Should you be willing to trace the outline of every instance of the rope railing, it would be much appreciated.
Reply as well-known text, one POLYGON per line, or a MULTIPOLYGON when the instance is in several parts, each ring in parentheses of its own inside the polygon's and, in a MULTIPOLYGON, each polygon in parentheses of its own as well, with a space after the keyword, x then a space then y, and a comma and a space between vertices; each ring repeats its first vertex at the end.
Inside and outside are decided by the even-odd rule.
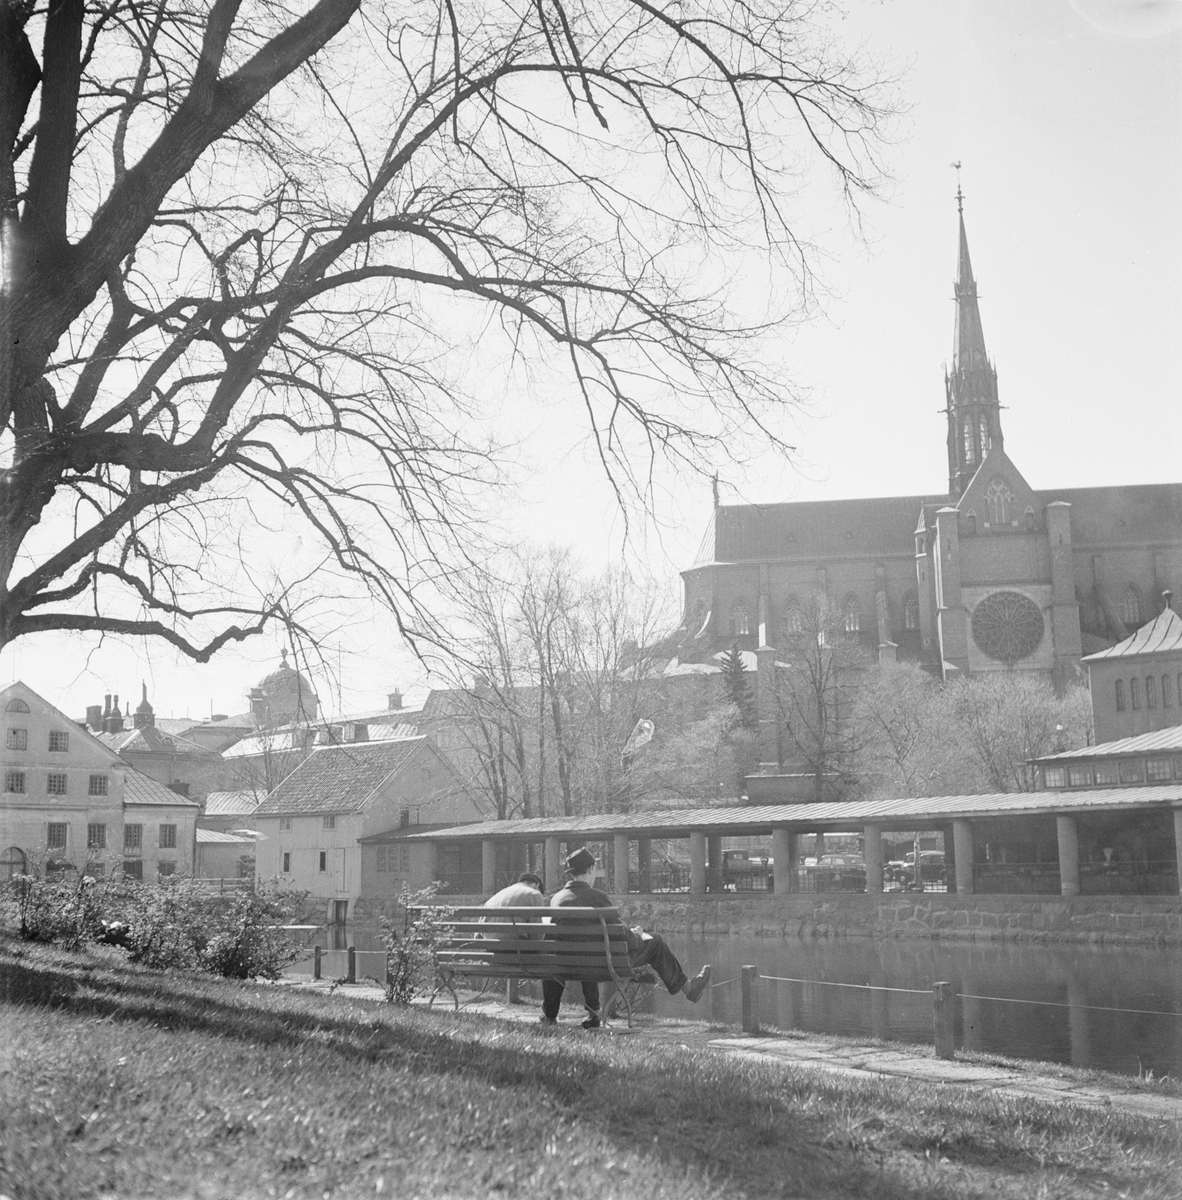
POLYGON ((930 995, 930 989, 914 989, 891 987, 880 985, 858 984, 824 980, 769 976, 761 974, 759 978, 769 981, 778 982, 809 984, 817 984, 825 986, 920 995, 930 995))

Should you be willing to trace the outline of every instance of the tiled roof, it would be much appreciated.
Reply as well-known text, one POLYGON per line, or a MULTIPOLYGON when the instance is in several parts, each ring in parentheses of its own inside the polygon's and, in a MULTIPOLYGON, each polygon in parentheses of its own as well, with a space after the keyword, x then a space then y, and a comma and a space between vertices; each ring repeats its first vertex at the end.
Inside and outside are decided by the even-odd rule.
POLYGON ((1089 662, 1182 650, 1182 617, 1168 607, 1154 619, 1135 631, 1132 635, 1115 645, 1087 656, 1082 661, 1089 662))
POLYGON ((246 791, 240 792, 219 791, 209 793, 204 802, 204 813, 205 817, 246 815, 254 812, 258 805, 259 798, 255 793, 246 791))
POLYGON ((695 830, 728 836, 761 835, 776 825, 808 830, 819 826, 856 828, 867 822, 888 824, 896 828, 924 828, 956 818, 1140 808, 1182 804, 1182 782, 1171 785, 1022 793, 1002 793, 939 797, 719 808, 704 808, 604 814, 579 818, 540 818, 476 823, 415 835, 411 838, 455 841, 488 838, 538 842, 547 836, 601 838, 617 832, 641 836, 679 836, 695 830))
POLYGON ((1033 761, 1041 763, 1089 758, 1099 758, 1157 752, 1182 750, 1182 725, 1176 725, 1164 729, 1043 757, 1033 761))
POLYGON ((362 809, 368 799, 389 776, 399 770, 426 741, 425 736, 316 748, 293 773, 280 783, 254 811, 254 817, 278 815, 351 813, 362 809))
POLYGON ((174 807, 190 806, 196 809, 200 807, 198 802, 172 791, 163 784, 130 767, 125 773, 124 796, 124 804, 147 805, 156 805, 174 807))

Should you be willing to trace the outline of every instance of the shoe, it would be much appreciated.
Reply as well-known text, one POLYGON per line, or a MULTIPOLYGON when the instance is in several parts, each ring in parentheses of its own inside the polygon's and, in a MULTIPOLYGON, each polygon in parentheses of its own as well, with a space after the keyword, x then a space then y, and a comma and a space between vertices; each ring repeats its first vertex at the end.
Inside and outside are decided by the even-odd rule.
POLYGON ((553 1026, 557 1024, 557 1019, 543 1015, 539 1017, 539 1022, 544 1025, 553 1026))
POLYGON ((591 1015, 582 1022, 582 1028, 586 1030, 601 1029, 601 1021, 598 1015, 591 1015))
POLYGON ((700 999, 708 984, 711 976, 711 967, 708 963, 698 974, 685 985, 683 994, 690 1003, 697 1003, 700 999))

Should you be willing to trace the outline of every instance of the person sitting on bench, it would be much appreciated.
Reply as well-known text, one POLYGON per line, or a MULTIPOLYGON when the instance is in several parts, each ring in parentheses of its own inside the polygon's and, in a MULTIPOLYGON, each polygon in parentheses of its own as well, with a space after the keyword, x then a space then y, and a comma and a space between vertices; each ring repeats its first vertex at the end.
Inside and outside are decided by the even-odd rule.
POLYGON ((539 876, 531 872, 526 872, 519 875, 517 882, 504 887, 483 903, 485 908, 530 906, 546 906, 546 901, 543 892, 543 881, 539 876))
MULTIPOLYGON (((658 975, 671 995, 682 993, 693 1004, 699 1000, 710 980, 711 968, 708 963, 693 979, 689 979, 677 958, 661 935, 625 925, 629 960, 633 968, 648 966, 658 975)), ((615 908, 615 904, 608 895, 590 885, 597 864, 593 854, 584 847, 573 852, 566 860, 568 883, 551 898, 551 907, 615 908)), ((560 980, 545 979, 543 983, 543 1023, 556 1024, 565 984, 560 980)), ((583 998, 589 1015, 582 1023, 584 1028, 593 1029, 601 1025, 598 982, 582 982, 583 998)))

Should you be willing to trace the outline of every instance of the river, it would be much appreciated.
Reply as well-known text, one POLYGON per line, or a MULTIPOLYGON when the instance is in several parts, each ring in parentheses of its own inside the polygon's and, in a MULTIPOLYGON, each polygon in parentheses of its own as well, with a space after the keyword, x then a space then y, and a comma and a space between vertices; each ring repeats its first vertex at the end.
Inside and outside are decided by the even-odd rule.
MULTIPOLYGON (((767 1026, 931 1044, 933 982, 951 981, 957 993, 957 1047, 1133 1074, 1182 1075, 1182 948, 855 938, 815 941, 727 938, 690 939, 674 936, 669 941, 691 974, 706 962, 712 963, 714 984, 698 1006, 703 1016, 719 1023, 740 1025, 740 968, 748 963, 759 968, 758 1002, 760 1021, 767 1026), (828 986, 834 984, 856 984, 897 991, 828 986)), ((318 932, 309 943, 339 951, 325 956, 323 975, 330 978, 343 974, 343 947, 353 943, 359 951, 374 951, 382 946, 377 928, 359 926, 318 932)), ((687 1015, 687 1002, 657 989, 645 1007, 657 1015, 687 1015)), ((358 972, 376 974, 380 959, 370 965, 365 953, 358 972)), ((310 961, 292 967, 293 973, 310 973, 310 961)))

